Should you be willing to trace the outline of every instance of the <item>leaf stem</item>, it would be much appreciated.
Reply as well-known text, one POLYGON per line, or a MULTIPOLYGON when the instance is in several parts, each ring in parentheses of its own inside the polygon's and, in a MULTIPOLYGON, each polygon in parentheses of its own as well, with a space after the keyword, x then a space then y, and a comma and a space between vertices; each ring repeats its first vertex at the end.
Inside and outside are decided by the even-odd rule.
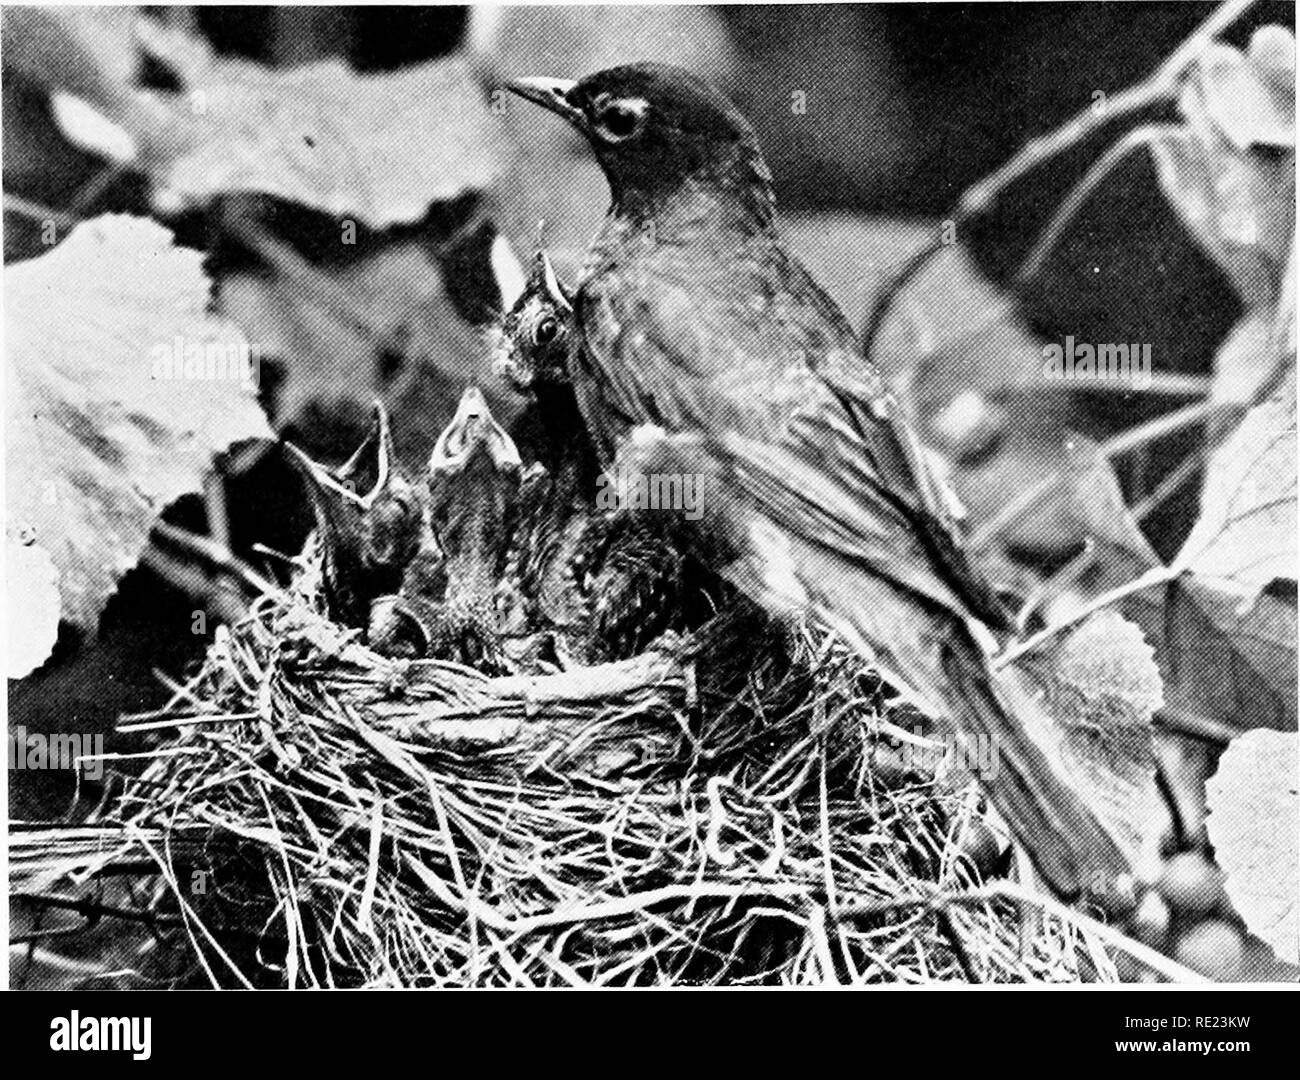
POLYGON ((213 566, 236 576, 258 593, 284 597, 282 590, 234 555, 224 544, 159 520, 155 525, 153 531, 158 537, 213 566))
POLYGON ((38 223, 51 221, 60 228, 70 229, 78 223, 78 219, 66 213, 25 197, 6 192, 3 196, 3 209, 23 218, 38 223))
POLYGON ((1088 169, 1063 200, 1042 232, 1014 277, 1015 284, 1021 289, 1040 273, 1048 257, 1058 244, 1065 230, 1095 191, 1121 161, 1136 150, 1149 146, 1177 129, 1175 124, 1153 124, 1135 128, 1109 147, 1088 169))
MULTIPOLYGON (((1151 420, 1120 433, 1100 444, 1099 451, 1109 459, 1209 419, 1220 413, 1229 411, 1232 407, 1206 399, 1163 414, 1151 420)), ((1064 481, 1064 473, 1058 470, 1042 478, 1006 504, 990 519, 971 533, 966 545, 970 550, 977 551, 987 547, 1005 528, 1054 491, 1064 481)))
POLYGON ((967 190, 958 204, 962 217, 985 213, 992 208, 1003 191, 1025 175, 1068 150, 1117 118, 1133 113, 1171 97, 1179 78, 1210 42, 1252 6, 1255 0, 1227 0, 1144 81, 1113 96, 1103 110, 1095 110, 1091 105, 1065 124, 1048 134, 1030 141, 1006 163, 988 177, 967 190))
POLYGON ((1077 625, 1096 612, 1132 595, 1167 583, 1177 577, 1180 571, 1174 567, 1160 565, 1150 569, 1135 579, 1095 597, 1061 621, 1049 626, 1019 642, 1012 644, 992 661, 995 670, 1000 670, 1026 654, 1033 651, 1063 631, 1077 625))
MULTIPOLYGON (((959 227, 971 218, 989 212, 1004 191, 1026 175, 1081 142, 1115 120, 1171 98, 1180 77, 1216 35, 1234 23, 1256 0, 1227 0, 1164 61, 1148 79, 1113 96, 1100 112, 1090 106, 1054 131, 1030 141, 1005 164, 964 192, 950 216, 959 227)), ((895 273, 873 305, 862 335, 863 354, 870 360, 883 323, 901 292, 945 246, 940 239, 914 255, 895 273)))

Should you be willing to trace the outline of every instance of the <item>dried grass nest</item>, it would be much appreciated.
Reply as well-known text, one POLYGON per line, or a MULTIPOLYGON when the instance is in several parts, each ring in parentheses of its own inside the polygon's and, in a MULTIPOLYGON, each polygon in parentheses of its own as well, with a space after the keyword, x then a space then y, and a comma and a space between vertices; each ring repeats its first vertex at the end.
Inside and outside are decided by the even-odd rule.
POLYGON ((860 661, 823 634, 779 632, 744 615, 724 616, 699 639, 669 642, 629 661, 539 677, 495 677, 447 662, 387 660, 323 617, 308 573, 291 593, 267 592, 238 624, 220 631, 197 671, 163 710, 122 723, 157 740, 143 774, 125 778, 91 821, 75 826, 16 825, 10 835, 14 922, 29 951, 83 985, 351 986, 816 984, 1115 980, 1114 957, 1083 919, 1017 903, 1014 883, 980 880, 996 861, 971 837, 990 835, 977 798, 903 769, 899 740, 914 735, 886 721, 879 690, 860 661))

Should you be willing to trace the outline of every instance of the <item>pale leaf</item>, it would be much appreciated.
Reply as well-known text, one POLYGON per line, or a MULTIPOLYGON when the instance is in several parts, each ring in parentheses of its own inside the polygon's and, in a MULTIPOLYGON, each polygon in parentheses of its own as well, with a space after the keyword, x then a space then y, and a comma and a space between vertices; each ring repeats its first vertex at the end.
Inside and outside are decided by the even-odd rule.
POLYGON ((1221 758, 1218 770, 1207 784, 1208 815, 1207 826, 1218 864, 1225 870, 1227 893, 1251 932, 1268 943, 1282 961, 1300 963, 1300 801, 1297 768, 1297 735, 1255 730, 1235 738, 1221 758))
POLYGON ((46 548, 59 572, 64 618, 81 626, 94 626, 101 606, 142 551, 156 514, 182 494, 197 490, 214 454, 237 441, 272 436, 248 380, 249 368, 231 358, 252 359, 248 345, 236 327, 207 313, 209 287, 198 252, 174 246, 169 231, 148 220, 115 215, 79 225, 61 245, 40 257, 5 269, 8 529, 46 548), (177 355, 220 358, 226 363, 192 372, 192 378, 156 377, 185 371, 154 366, 177 355))
POLYGON ((1245 604, 1274 579, 1296 577, 1297 512, 1296 404, 1294 380, 1289 380, 1275 397, 1251 410, 1228 440, 1211 455, 1199 518, 1173 565, 1207 577, 1229 580, 1242 590, 1245 604))

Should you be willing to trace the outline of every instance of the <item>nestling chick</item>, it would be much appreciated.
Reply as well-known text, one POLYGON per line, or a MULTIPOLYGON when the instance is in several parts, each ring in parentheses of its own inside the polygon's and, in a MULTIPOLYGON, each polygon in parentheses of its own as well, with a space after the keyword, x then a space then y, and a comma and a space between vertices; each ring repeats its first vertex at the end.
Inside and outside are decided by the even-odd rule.
POLYGON ((374 599, 397 590, 407 566, 421 546, 424 512, 419 491, 401 472, 394 453, 387 414, 382 405, 376 401, 372 428, 364 442, 346 463, 334 470, 321 465, 291 443, 285 443, 290 458, 303 474, 317 526, 315 540, 322 548, 324 587, 327 612, 336 623, 358 628, 366 626, 374 599))
POLYGON ((426 656, 456 660, 491 672, 505 669, 494 603, 517 510, 521 469, 520 455, 513 439, 495 420, 479 388, 472 386, 465 390, 453 419, 438 437, 428 465, 429 524, 444 559, 426 576, 418 560, 413 566, 415 573, 404 587, 404 597, 416 601, 427 640, 426 656), (441 584, 441 595, 428 595, 441 584))
POLYGON ((518 392, 545 395, 556 388, 571 386, 569 366, 576 343, 576 329, 571 301, 560 283, 549 258, 544 251, 537 251, 526 289, 503 319, 494 340, 493 368, 518 392))
POLYGON ((535 649, 538 632, 550 634, 555 660, 588 664, 635 655, 668 630, 685 631, 714 611, 703 570, 686 555, 673 513, 606 511, 597 496, 609 484, 602 477, 592 442, 572 390, 571 371, 581 349, 572 305, 544 251, 537 253, 526 290, 504 319, 497 351, 497 367, 511 385, 533 399, 512 428, 526 458, 536 465, 521 490, 519 525, 513 538, 501 591, 504 630, 522 649, 535 649))

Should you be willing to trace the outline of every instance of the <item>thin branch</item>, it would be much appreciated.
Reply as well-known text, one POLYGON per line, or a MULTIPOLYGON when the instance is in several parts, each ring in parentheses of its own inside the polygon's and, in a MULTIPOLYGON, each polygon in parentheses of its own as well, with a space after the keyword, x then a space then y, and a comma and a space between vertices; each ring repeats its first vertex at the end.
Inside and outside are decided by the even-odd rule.
POLYGON ((942 904, 935 910, 937 924, 953 950, 967 982, 974 984, 982 984, 983 982, 947 906, 942 904))
MULTIPOLYGON (((1251 7, 1255 0, 1227 0, 1157 68, 1149 79, 1112 96, 1101 111, 1091 105, 1069 121, 1048 134, 1030 141, 1000 168, 965 191, 950 216, 958 228, 991 210, 1002 193, 1024 176, 1072 148, 1117 119, 1173 98, 1179 79, 1212 40, 1251 7)), ((874 304, 862 336, 864 354, 871 359, 879 333, 899 294, 946 245, 939 240, 911 257, 895 274, 874 304)))
POLYGON ((87 926, 92 925, 104 916, 119 920, 140 923, 152 929, 169 929, 181 927, 181 920, 148 912, 129 909, 87 899, 78 899, 18 891, 11 894, 11 899, 40 905, 44 907, 68 910, 80 915, 87 920, 87 926))
POLYGON ((1136 150, 1148 147, 1176 129, 1174 124, 1145 125, 1132 130, 1106 150, 1104 154, 1094 162, 1067 195, 1039 236, 1014 278, 1016 285, 1022 288, 1041 272, 1047 259, 1059 242, 1066 229, 1096 190, 1120 162, 1136 150))
POLYGON ((1027 174, 1072 148, 1115 120, 1172 98, 1182 74, 1201 54, 1209 43, 1253 5, 1254 0, 1227 0, 1146 80, 1111 97, 1103 110, 1095 110, 1091 105, 1070 121, 1048 134, 1032 140, 1006 163, 987 178, 968 189, 959 202, 960 215, 967 217, 988 212, 1003 192, 1027 174))
MULTIPOLYGON (((1109 460, 1129 451, 1231 411, 1234 407, 1207 399, 1173 410, 1118 434, 1100 444, 1099 449, 1102 455, 1109 460)), ((979 551, 991 544, 1010 524, 1017 520, 1060 486, 1066 477, 1062 471, 1054 471, 1036 482, 1007 503, 991 518, 972 532, 965 545, 972 551, 979 551)))
MULTIPOLYGON (((1166 372, 1151 372, 1147 382, 1139 388, 1133 383, 1121 380, 1105 380, 1087 385, 1086 390, 1091 393, 1110 393, 1128 395, 1135 393, 1146 395, 1166 397, 1204 397, 1210 393, 1212 385, 1211 376, 1166 372)), ((1064 380, 1052 380, 1047 383, 1046 390, 1058 389, 1073 392, 1080 390, 1079 384, 1064 380)))
POLYGON ((1033 651, 1056 635, 1080 623, 1092 614, 1121 600, 1142 591, 1166 584, 1182 571, 1176 568, 1162 565, 1153 568, 1131 581, 1099 595, 1072 612, 1069 616, 1010 646, 992 660, 994 668, 1000 670, 1026 654, 1033 651))
POLYGON ((1131 508, 1131 512, 1136 520, 1143 521, 1197 475, 1204 467, 1204 455, 1203 448, 1199 448, 1176 465, 1159 483, 1154 489, 1131 508))
POLYGON ((79 223, 77 218, 33 200, 6 192, 3 196, 3 210, 39 224, 51 221, 60 228, 70 229, 79 223))
POLYGON ((285 596, 282 590, 234 555, 227 547, 211 539, 160 521, 154 525, 154 533, 159 537, 219 569, 234 575, 260 594, 268 594, 278 597, 285 596))
POLYGON ((887 283, 873 306, 862 335, 862 347, 864 356, 869 360, 873 357, 876 342, 886 318, 891 311, 898 296, 939 253, 952 246, 943 244, 941 240, 937 240, 911 256, 887 283))

